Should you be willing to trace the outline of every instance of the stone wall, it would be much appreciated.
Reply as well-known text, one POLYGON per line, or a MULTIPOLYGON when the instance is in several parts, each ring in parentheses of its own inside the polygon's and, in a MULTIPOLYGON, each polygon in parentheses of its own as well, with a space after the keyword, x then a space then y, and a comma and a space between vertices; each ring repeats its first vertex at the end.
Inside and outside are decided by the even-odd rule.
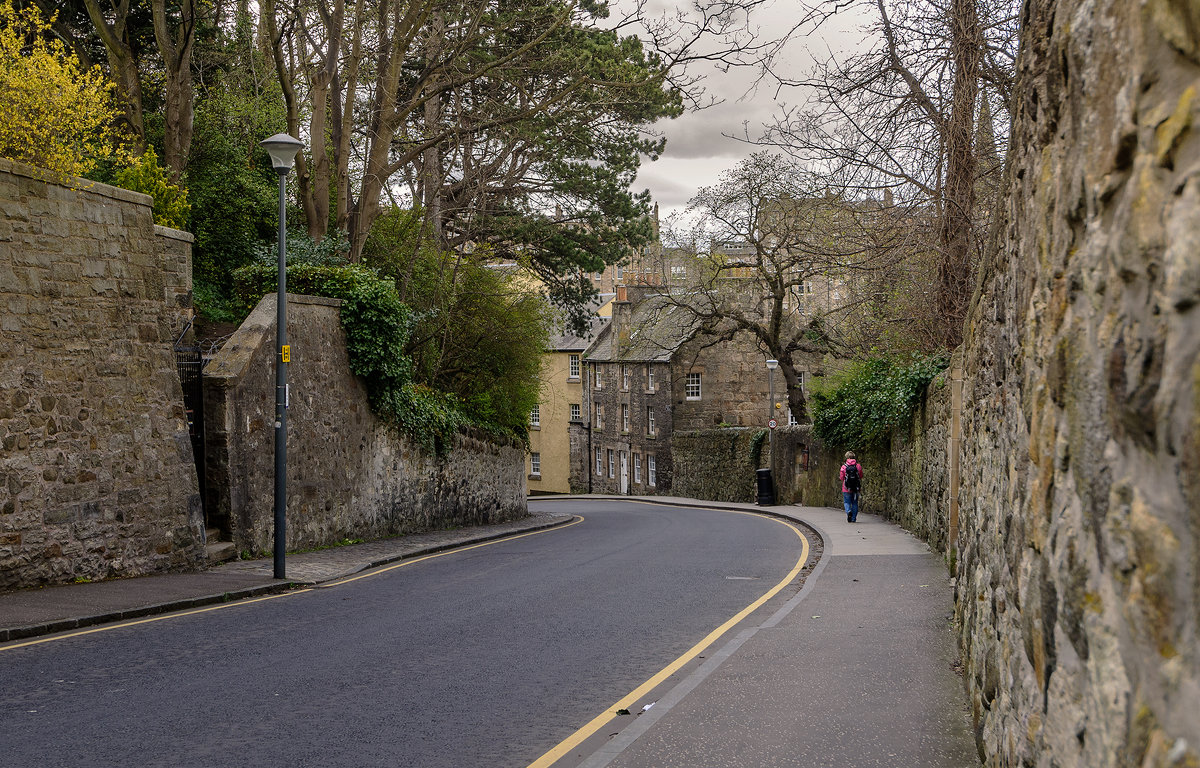
POLYGON ((1200 6, 1193 0, 1028 0, 1024 7, 1011 159, 1001 230, 984 266, 966 330, 966 378, 957 607, 967 678, 981 749, 991 766, 1200 766, 1200 308, 1200 6))
POLYGON ((0 159, 0 466, 0 589, 140 574, 199 565, 203 559, 201 501, 171 344, 190 313, 190 234, 154 226, 149 196, 75 179, 75 188, 41 180, 35 170, 0 159))
POLYGON ((756 471, 768 457, 766 434, 762 428, 722 428, 675 433, 670 448, 676 470, 672 495, 684 497, 720 501, 752 503, 756 500, 756 471))
MULTIPOLYGON (((516 445, 499 445, 468 435, 460 435, 444 458, 429 453, 372 415, 364 385, 350 371, 336 300, 288 294, 288 332, 292 357, 289 366, 287 548, 294 550, 334 543, 346 538, 375 538, 422 530, 505 521, 527 515, 524 450, 516 445)), ((239 550, 260 553, 270 551, 273 543, 275 294, 264 298, 204 371, 208 518, 231 535, 239 550)))

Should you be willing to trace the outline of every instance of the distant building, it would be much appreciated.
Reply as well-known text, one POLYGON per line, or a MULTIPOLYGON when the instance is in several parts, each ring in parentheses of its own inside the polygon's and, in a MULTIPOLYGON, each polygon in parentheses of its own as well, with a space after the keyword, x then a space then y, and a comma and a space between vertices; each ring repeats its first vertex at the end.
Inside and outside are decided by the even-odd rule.
POLYGON ((619 286, 611 317, 584 353, 583 420, 570 424, 571 488, 574 492, 650 495, 669 493, 674 476, 670 442, 675 431, 723 426, 766 426, 769 407, 765 356, 744 337, 721 341, 701 333, 695 315, 649 287, 619 286))

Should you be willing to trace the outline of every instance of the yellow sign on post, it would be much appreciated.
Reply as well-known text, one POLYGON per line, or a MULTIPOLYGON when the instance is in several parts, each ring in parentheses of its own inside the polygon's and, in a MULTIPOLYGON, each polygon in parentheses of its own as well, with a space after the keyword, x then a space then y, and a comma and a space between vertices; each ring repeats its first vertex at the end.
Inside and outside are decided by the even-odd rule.
POLYGON ((281 361, 285 363, 290 363, 290 345, 283 345, 281 348, 281 361))

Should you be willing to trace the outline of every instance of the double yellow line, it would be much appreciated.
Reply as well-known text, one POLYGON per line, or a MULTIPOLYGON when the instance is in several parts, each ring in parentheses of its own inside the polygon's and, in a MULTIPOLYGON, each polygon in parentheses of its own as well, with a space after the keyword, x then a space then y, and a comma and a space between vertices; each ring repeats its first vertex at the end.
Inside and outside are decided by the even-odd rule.
MULTIPOLYGON (((769 591, 711 632, 697 644, 599 715, 529 765, 528 768, 548 768, 581 744, 615 718, 621 710, 626 710, 707 649, 741 621, 777 594, 797 577, 807 561, 811 545, 798 527, 792 523, 778 518, 769 518, 790 528, 800 538, 802 545, 800 558, 791 571, 769 591)), ((745 514, 758 514, 736 510, 721 510, 745 514)))

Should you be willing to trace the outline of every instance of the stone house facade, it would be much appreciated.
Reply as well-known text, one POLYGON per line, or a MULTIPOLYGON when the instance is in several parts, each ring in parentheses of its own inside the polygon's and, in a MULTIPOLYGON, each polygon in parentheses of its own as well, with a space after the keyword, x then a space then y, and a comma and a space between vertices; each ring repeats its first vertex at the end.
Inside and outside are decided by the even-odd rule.
POLYGON ((763 353, 742 337, 719 341, 699 333, 695 317, 648 286, 618 286, 611 319, 584 353, 583 409, 584 421, 571 424, 571 490, 575 492, 645 495, 669 494, 675 477, 671 446, 674 432, 718 426, 766 426, 769 411, 768 376, 763 353))

